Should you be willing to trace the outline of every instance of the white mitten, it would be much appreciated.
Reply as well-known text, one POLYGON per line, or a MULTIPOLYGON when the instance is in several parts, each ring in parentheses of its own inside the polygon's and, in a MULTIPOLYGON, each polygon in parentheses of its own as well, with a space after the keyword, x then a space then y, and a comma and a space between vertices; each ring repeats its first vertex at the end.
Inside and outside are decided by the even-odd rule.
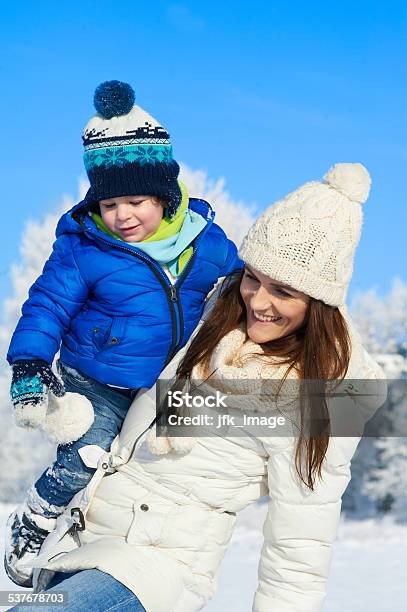
POLYGON ((62 397, 58 397, 51 393, 49 395, 49 400, 44 422, 40 426, 42 430, 51 441, 60 444, 66 444, 77 440, 83 436, 89 429, 94 421, 94 412, 92 404, 86 397, 77 393, 67 392, 62 397))

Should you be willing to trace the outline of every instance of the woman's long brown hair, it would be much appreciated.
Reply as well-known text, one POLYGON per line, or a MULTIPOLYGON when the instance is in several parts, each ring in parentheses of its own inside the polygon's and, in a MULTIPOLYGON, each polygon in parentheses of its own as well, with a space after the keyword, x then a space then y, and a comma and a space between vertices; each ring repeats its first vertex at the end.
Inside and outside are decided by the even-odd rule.
MULTIPOLYGON (((327 451, 330 435, 329 418, 324 391, 327 380, 341 380, 345 376, 350 358, 350 339, 346 323, 338 309, 322 302, 311 297, 303 325, 294 332, 284 337, 262 344, 263 356, 278 356, 280 364, 288 365, 283 381, 294 367, 300 381, 300 430, 295 455, 295 462, 297 473, 304 484, 313 490, 316 476, 321 477, 322 464, 327 451), (311 422, 312 431, 311 435, 307 434, 305 424, 311 422), (312 417, 310 393, 311 386, 313 387, 312 400, 312 417)), ((198 363, 203 371, 208 371, 213 351, 222 338, 246 319, 246 308, 240 293, 240 285, 243 271, 234 277, 221 292, 210 314, 192 341, 188 351, 177 368, 177 381, 190 379, 192 370, 198 363)))

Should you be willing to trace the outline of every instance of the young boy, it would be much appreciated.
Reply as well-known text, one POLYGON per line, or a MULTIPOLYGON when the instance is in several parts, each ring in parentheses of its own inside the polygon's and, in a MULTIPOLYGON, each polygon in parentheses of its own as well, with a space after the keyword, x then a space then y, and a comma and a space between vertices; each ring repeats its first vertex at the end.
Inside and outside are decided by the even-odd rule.
POLYGON ((85 166, 91 184, 85 199, 63 216, 58 223, 53 251, 41 275, 31 288, 9 348, 8 359, 13 368, 11 392, 17 423, 23 426, 38 427, 45 422, 49 396, 64 396, 66 391, 80 393, 92 402, 95 422, 78 441, 58 446, 56 462, 46 470, 28 492, 26 500, 8 519, 5 564, 8 575, 17 584, 28 587, 32 585, 32 572, 21 566, 37 555, 44 539, 54 527, 56 518, 74 496, 91 478, 94 469, 86 467, 77 451, 82 447, 93 443, 107 450, 120 429, 129 407, 138 389, 152 386, 165 366, 189 338, 200 318, 206 297, 220 278, 242 267, 234 245, 213 221, 214 213, 206 201, 188 198, 184 187, 178 182, 179 166, 173 158, 168 132, 134 102, 134 92, 128 84, 110 80, 96 88, 94 101, 97 112, 83 132, 85 166), (57 365, 63 383, 52 372, 51 365, 59 349, 61 358, 57 365))

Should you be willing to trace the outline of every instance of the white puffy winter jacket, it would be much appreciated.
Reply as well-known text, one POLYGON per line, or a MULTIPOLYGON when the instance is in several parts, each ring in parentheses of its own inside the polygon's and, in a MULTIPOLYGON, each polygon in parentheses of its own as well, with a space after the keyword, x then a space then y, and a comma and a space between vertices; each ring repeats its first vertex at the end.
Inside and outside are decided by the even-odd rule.
MULTIPOLYGON (((114 442, 110 454, 92 445, 80 451, 87 465, 97 466, 97 470, 89 486, 74 498, 66 511, 57 521, 57 528, 47 539, 36 565, 35 579, 37 591, 48 582, 52 571, 72 571, 80 569, 97 568, 110 574, 134 592, 148 612, 194 612, 202 609, 215 592, 218 569, 231 537, 237 512, 264 495, 269 494, 269 507, 264 526, 264 539, 259 568, 259 582, 253 605, 253 612, 318 612, 322 609, 331 554, 331 546, 337 532, 342 496, 350 479, 350 462, 360 437, 331 438, 322 471, 323 481, 317 481, 313 492, 300 483, 294 468, 295 438, 287 434, 279 437, 200 437, 189 453, 183 454, 152 455, 147 449, 145 432, 155 415, 155 396, 152 390, 140 393, 131 407, 120 435, 114 442), (68 531, 78 514, 74 508, 80 508, 85 518, 85 531, 68 531)), ((352 377, 377 379, 377 392, 370 398, 368 407, 371 412, 385 402, 387 390, 383 372, 363 349, 352 377)), ((348 388, 357 409, 367 408, 354 383, 348 388)))

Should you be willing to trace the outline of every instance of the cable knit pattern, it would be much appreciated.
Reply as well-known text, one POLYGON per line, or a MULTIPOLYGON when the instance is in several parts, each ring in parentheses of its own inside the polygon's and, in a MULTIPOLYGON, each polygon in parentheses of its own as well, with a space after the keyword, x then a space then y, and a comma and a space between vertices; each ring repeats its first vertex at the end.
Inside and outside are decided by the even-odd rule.
POLYGON ((249 265, 274 279, 284 283, 332 306, 339 306, 344 304, 353 269, 353 260, 356 247, 359 241, 362 221, 362 210, 361 203, 367 199, 370 188, 370 176, 362 164, 337 164, 324 176, 324 182, 309 182, 268 208, 252 227, 243 242, 239 255, 249 265))

